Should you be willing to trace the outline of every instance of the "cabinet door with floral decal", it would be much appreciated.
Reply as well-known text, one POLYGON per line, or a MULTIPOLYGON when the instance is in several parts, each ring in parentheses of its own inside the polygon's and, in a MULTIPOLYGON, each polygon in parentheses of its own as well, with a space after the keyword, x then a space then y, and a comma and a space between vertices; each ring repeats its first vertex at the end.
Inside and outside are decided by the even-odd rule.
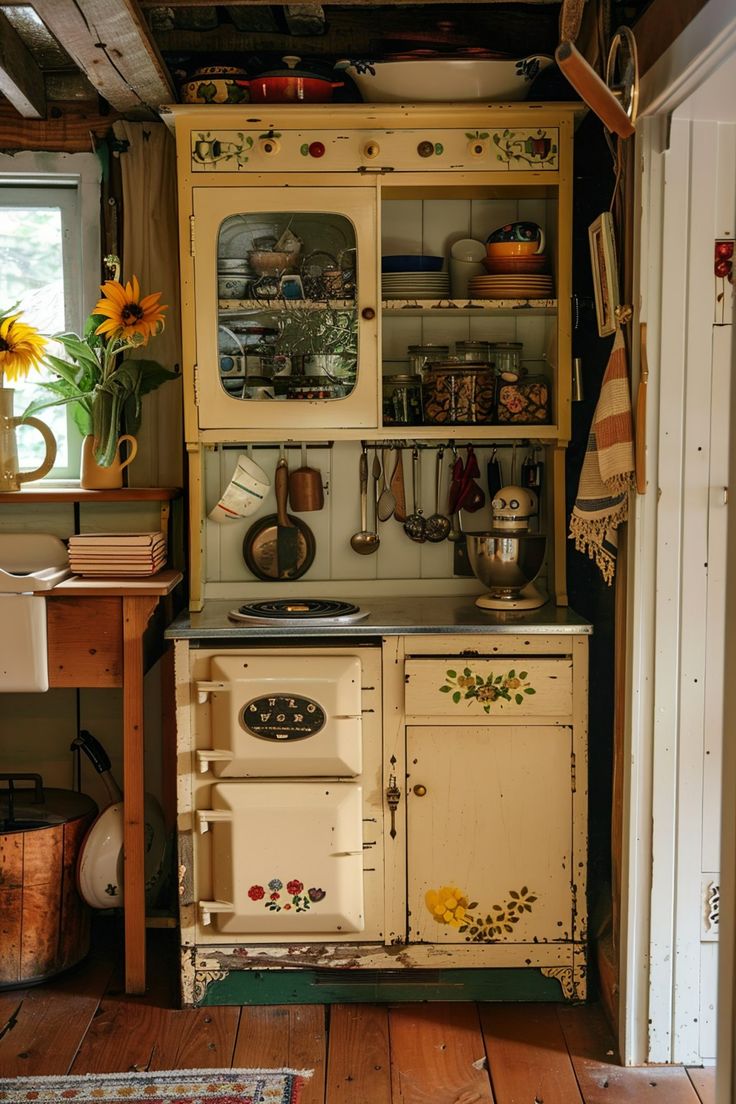
POLYGON ((407 728, 407 836, 408 926, 410 942, 487 944, 494 943, 567 942, 574 938, 574 901, 573 808, 572 729, 567 726, 508 726, 446 727, 438 725, 407 728))

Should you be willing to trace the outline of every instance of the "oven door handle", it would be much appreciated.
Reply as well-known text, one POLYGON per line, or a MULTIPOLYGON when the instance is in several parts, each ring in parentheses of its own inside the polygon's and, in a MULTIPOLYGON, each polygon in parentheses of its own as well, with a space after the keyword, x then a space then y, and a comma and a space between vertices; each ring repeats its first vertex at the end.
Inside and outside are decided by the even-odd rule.
POLYGON ((363 855, 363 847, 359 850, 349 850, 337 852, 330 853, 330 857, 345 857, 359 855, 363 855))
POLYGON ((199 822, 199 828, 200 834, 204 834, 209 831, 209 826, 210 822, 232 822, 232 810, 200 810, 197 814, 199 822))
POLYGON ((225 681, 199 680, 195 683, 199 704, 205 704, 210 693, 221 692, 225 691, 229 688, 229 684, 225 681))
POLYGON ((207 773, 210 762, 230 762, 233 758, 233 751, 224 749, 211 749, 207 750, 198 750, 196 753, 200 773, 207 773))
POLYGON ((223 901, 213 901, 201 900, 198 902, 201 916, 201 921, 204 926, 211 924, 211 913, 234 913, 234 903, 223 901))

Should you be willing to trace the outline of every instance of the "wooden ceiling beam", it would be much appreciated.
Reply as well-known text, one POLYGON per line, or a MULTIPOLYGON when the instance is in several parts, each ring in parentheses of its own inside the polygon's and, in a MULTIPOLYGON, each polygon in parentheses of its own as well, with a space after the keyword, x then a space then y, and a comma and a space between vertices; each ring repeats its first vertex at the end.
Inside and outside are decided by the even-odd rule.
POLYGON ((0 93, 6 97, 20 115, 25 118, 44 118, 46 114, 46 97, 43 74, 18 34, 5 15, 0 11, 0 93))
POLYGON ((33 6, 40 18, 106 101, 117 111, 131 115, 150 115, 162 104, 173 102, 176 98, 167 69, 149 32, 145 20, 133 0, 32 0, 33 6))

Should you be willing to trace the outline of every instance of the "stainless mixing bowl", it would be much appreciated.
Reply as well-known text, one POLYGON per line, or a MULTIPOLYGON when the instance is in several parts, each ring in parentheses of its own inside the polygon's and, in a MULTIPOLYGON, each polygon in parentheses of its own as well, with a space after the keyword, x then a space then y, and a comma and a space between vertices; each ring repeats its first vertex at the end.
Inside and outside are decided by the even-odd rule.
POLYGON ((544 560, 546 537, 537 533, 511 534, 499 530, 466 534, 469 561, 476 576, 488 588, 493 598, 511 601, 517 598, 522 588, 533 581, 539 572, 544 560))

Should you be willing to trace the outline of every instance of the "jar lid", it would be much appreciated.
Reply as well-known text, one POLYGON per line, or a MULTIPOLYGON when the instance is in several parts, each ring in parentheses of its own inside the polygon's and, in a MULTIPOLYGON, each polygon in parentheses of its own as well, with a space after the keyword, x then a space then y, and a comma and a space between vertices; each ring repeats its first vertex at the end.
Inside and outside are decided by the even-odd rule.
POLYGON ((491 342, 491 348, 495 350, 521 350, 523 347, 523 343, 519 342, 491 342))
POLYGON ((411 354, 420 354, 447 353, 449 350, 449 345, 429 344, 424 344, 422 345, 408 345, 408 352, 411 354))
POLYGON ((384 377, 383 382, 384 386, 392 384, 406 384, 421 385, 421 376, 414 374, 397 374, 392 376, 384 377))
POLYGON ((437 362, 427 366, 427 372, 441 372, 461 375, 470 373, 475 374, 481 372, 490 372, 490 365, 486 362, 480 362, 460 361, 455 360, 444 362, 437 362))

